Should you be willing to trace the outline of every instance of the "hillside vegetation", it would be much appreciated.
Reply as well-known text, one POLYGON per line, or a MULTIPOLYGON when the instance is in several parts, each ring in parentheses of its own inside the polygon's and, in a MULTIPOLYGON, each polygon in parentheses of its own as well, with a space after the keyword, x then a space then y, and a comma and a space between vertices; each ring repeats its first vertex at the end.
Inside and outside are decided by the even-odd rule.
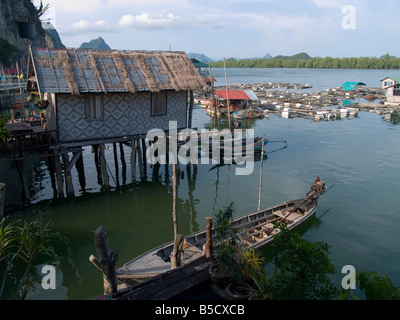
MULTIPOLYGON (((254 60, 250 59, 236 60, 232 59, 226 60, 226 66, 229 68, 311 68, 334 69, 400 69, 400 58, 392 57, 388 54, 387 54, 380 58, 374 57, 352 57, 348 58, 316 57, 309 57, 306 53, 301 53, 296 55, 288 57, 286 56, 277 56, 271 59, 258 59, 254 60)), ((210 66, 217 68, 224 68, 224 61, 212 62, 210 66)))

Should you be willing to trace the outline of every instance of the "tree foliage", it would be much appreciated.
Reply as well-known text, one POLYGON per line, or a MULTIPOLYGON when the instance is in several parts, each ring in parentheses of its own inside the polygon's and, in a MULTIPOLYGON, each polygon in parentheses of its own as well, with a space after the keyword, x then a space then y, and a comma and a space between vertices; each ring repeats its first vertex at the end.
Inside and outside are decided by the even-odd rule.
POLYGON ((6 40, 2 38, 0 38, 0 63, 1 63, 6 66, 9 66, 10 64, 11 56, 12 58, 13 54, 20 52, 18 48, 11 44, 6 40))
POLYGON ((281 232, 274 240, 274 249, 276 253, 273 259, 274 267, 273 275, 268 279, 268 295, 271 299, 284 300, 327 300, 337 297, 337 290, 330 281, 329 275, 335 273, 335 269, 329 258, 329 245, 322 241, 314 243, 302 238, 296 233, 290 231, 284 226, 281 232))
MULTIPOLYGON (((356 284, 359 288, 364 294, 366 300, 400 300, 400 292, 399 288, 395 286, 391 279, 386 275, 380 275, 375 271, 364 271, 366 272, 356 271, 356 284)), ((346 300, 350 298, 354 300, 361 300, 351 289, 343 290, 342 291, 338 298, 341 300, 346 300)))
MULTIPOLYGON (((291 56, 296 58, 292 59, 286 59, 288 58, 278 56, 272 59, 254 59, 230 60, 226 60, 226 67, 231 68, 309 68, 332 69, 400 69, 400 58, 393 57, 387 54, 379 58, 375 57, 355 57, 335 58, 327 56, 323 58, 321 57, 305 58, 300 55, 291 56)), ((224 61, 219 61, 217 62, 211 63, 211 66, 217 68, 224 68, 224 61)))
MULTIPOLYGON (((23 275, 19 275, 18 284, 14 295, 24 300, 29 289, 33 287, 34 283, 38 280, 35 272, 33 268, 40 258, 44 257, 48 260, 57 261, 59 258, 54 249, 54 240, 66 242, 66 238, 51 230, 48 225, 42 225, 39 219, 36 219, 31 222, 24 222, 23 224, 19 221, 7 223, 4 218, 0 223, 0 265, 2 273, 2 280, 0 284, 0 297, 2 295, 6 279, 9 274, 18 263, 22 263, 24 267, 23 275)), ((14 277, 18 272, 13 272, 14 277)))

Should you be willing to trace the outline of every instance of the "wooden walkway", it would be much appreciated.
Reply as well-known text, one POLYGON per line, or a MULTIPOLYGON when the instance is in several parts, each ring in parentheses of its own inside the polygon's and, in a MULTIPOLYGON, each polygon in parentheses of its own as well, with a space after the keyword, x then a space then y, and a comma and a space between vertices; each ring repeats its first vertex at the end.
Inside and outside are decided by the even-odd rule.
POLYGON ((210 279, 208 269, 217 262, 212 258, 207 258, 203 256, 189 263, 177 268, 161 274, 137 285, 119 291, 110 297, 113 299, 118 300, 165 300, 170 299, 210 279))

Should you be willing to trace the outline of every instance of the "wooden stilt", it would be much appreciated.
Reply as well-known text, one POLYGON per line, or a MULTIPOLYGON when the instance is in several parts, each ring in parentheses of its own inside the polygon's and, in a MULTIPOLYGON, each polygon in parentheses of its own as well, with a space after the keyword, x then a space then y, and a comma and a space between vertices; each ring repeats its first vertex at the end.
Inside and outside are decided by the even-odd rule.
POLYGON ((64 171, 66 187, 66 192, 68 197, 74 196, 74 190, 72 180, 71 169, 69 157, 67 152, 62 155, 63 159, 64 165, 64 171))
MULTIPOLYGON (((261 208, 261 203, 262 191, 262 187, 263 169, 263 165, 264 147, 264 143, 262 143, 261 159, 260 168, 260 173, 259 190, 259 195, 258 206, 258 210, 262 209, 261 208)), ((265 135, 263 133, 262 140, 263 141, 264 141, 264 137, 265 135)))
POLYGON ((125 157, 124 151, 123 144, 122 142, 119 143, 120 149, 120 158, 122 166, 122 177, 123 185, 127 184, 126 183, 126 170, 127 172, 125 157))
POLYGON ((92 146, 94 150, 94 158, 97 175, 98 184, 102 186, 103 184, 101 172, 101 170, 99 158, 99 145, 92 145, 92 146))
POLYGON ((172 213, 173 217, 174 237, 175 238, 177 237, 178 233, 177 214, 176 210, 177 206, 177 171, 177 164, 173 164, 173 211, 172 213))
POLYGON ((110 188, 109 181, 109 176, 107 170, 107 165, 105 157, 105 145, 103 144, 102 143, 99 147, 99 155, 101 174, 103 183, 103 187, 107 190, 110 188))
POLYGON ((131 169, 132 183, 136 183, 136 144, 135 140, 132 140, 131 143, 131 159, 130 157, 131 165, 131 169))
POLYGON ((142 154, 140 143, 140 140, 137 140, 136 143, 137 154, 138 156, 139 169, 141 181, 144 182, 145 180, 144 170, 144 166, 142 154))
POLYGON ((49 155, 48 157, 47 155, 47 160, 49 171, 51 183, 53 191, 53 198, 57 198, 57 189, 56 180, 55 173, 56 175, 54 160, 53 156, 49 155))
POLYGON ((116 183, 118 187, 119 185, 119 171, 118 156, 116 142, 113 143, 113 147, 114 161, 115 167, 116 183))
POLYGON ((56 175, 57 193, 58 198, 60 199, 64 198, 64 193, 63 178, 61 165, 59 153, 58 154, 59 150, 57 148, 54 152, 54 156, 53 157, 56 175))
POLYGON ((30 198, 30 194, 29 189, 28 182, 26 178, 24 164, 24 160, 22 159, 17 159, 19 160, 14 160, 20 177, 23 189, 23 202, 29 205, 31 203, 30 198))
POLYGON ((104 294, 112 294, 117 292, 117 275, 116 268, 115 264, 118 257, 117 253, 111 250, 109 246, 107 229, 102 226, 97 228, 95 232, 95 245, 98 259, 92 255, 90 256, 89 260, 98 268, 103 272, 103 278, 104 294))
POLYGON ((81 187, 82 191, 85 191, 86 185, 85 173, 83 157, 82 152, 82 148, 80 151, 80 155, 77 160, 75 165, 78 173, 79 182, 81 187))
POLYGON ((142 149, 143 165, 145 179, 147 176, 147 152, 145 139, 142 139, 142 149))

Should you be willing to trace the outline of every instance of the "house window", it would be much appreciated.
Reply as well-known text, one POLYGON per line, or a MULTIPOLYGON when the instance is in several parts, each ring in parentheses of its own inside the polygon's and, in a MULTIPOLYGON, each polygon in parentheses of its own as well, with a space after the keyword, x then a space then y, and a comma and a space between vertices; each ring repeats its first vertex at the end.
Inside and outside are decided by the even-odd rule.
POLYGON ((391 81, 386 81, 385 83, 384 81, 384 86, 392 86, 393 84, 393 82, 391 81))
POLYGON ((86 120, 103 120, 104 116, 104 111, 103 96, 98 94, 90 94, 85 96, 85 106, 86 120))
POLYGON ((151 116, 166 115, 167 113, 167 91, 162 91, 160 92, 156 92, 151 94, 151 116))
POLYGON ((396 96, 400 96, 400 85, 395 85, 393 89, 393 95, 396 96))

